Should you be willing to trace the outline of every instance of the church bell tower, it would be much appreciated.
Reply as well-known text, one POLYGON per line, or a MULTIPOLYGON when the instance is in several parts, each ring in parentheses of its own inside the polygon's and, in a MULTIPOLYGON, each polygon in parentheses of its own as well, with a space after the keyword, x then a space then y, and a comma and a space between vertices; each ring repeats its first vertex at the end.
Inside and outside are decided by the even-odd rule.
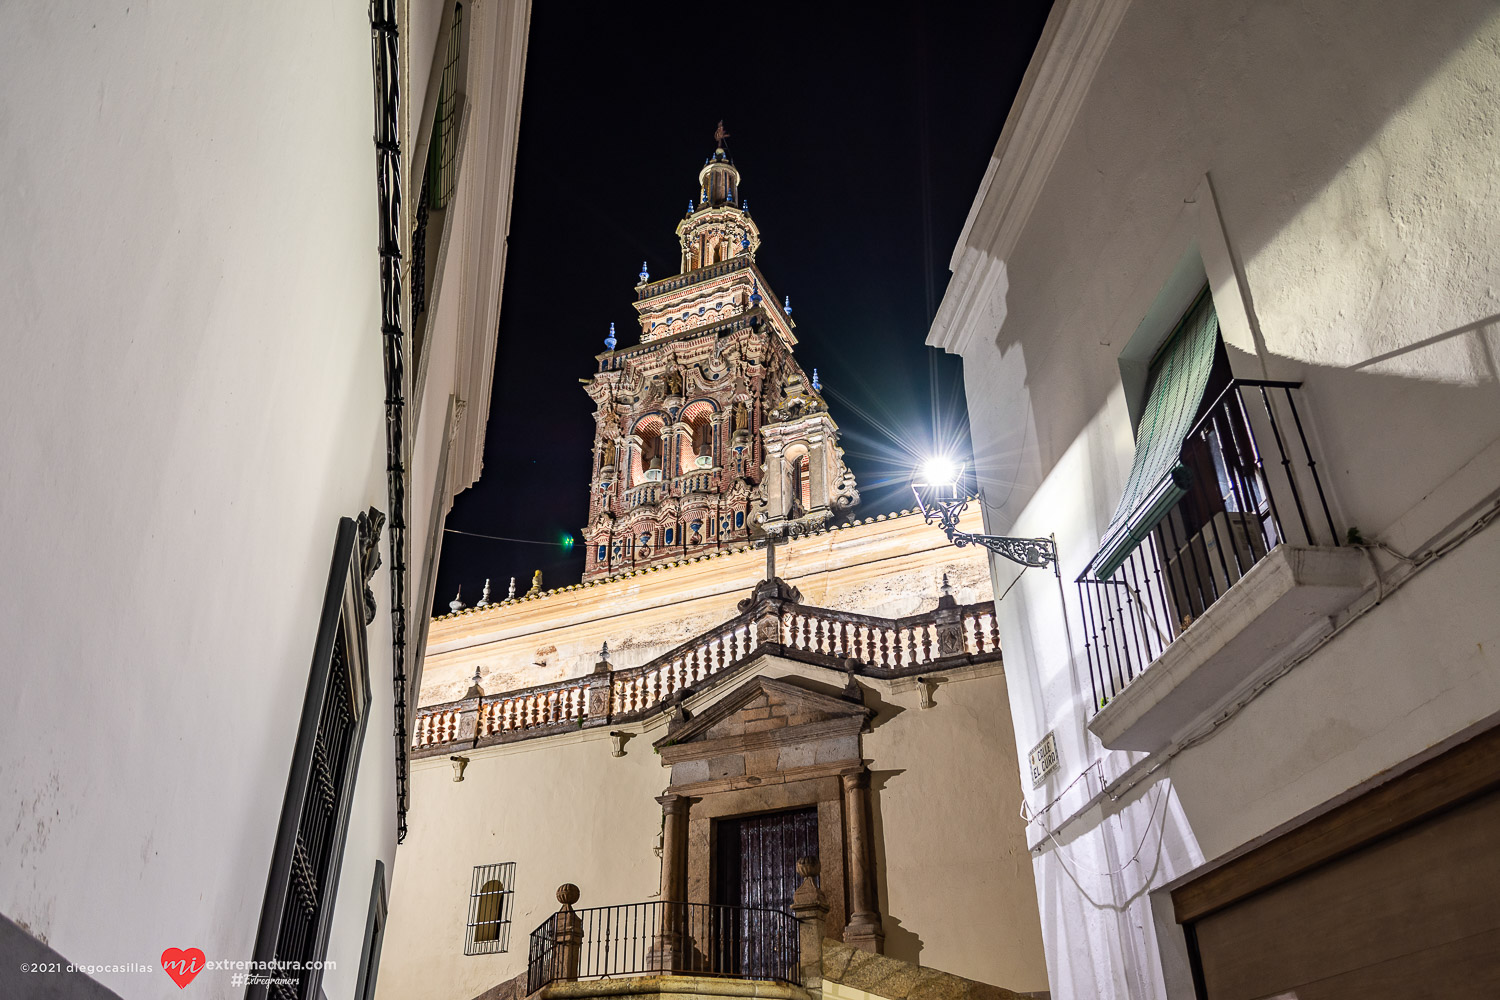
POLYGON ((860 500, 814 371, 810 379, 792 355, 797 341, 788 305, 778 303, 755 260, 761 237, 740 193, 740 174, 725 149, 726 134, 720 122, 715 149, 698 174, 699 193, 676 228, 682 254, 680 273, 653 281, 643 264, 635 291, 640 334, 637 346, 619 346, 613 323, 587 390, 597 408, 584 581, 707 553, 754 538, 805 532, 860 500))

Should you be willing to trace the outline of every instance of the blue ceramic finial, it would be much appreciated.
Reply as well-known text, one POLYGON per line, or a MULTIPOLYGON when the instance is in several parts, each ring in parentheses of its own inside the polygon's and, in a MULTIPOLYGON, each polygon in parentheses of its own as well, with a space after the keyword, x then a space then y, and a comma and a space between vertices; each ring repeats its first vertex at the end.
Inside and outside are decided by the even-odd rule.
POLYGON ((741 205, 741 210, 746 214, 748 214, 748 200, 742 200, 741 205))
POLYGON ((784 311, 787 315, 791 315, 792 311, 789 300, 789 294, 784 297, 784 311))
POLYGON ((818 370, 814 368, 812 373, 811 384, 814 391, 821 391, 821 385, 818 374, 818 370))
POLYGON ((650 277, 648 269, 647 262, 643 261, 642 267, 639 276, 641 283, 646 283, 650 277))
POLYGON ((753 282, 753 290, 750 299, 752 306, 756 306, 763 300, 758 290, 758 280, 753 282))
POLYGON ((688 213, 691 214, 695 211, 693 199, 689 199, 688 206, 688 213))
POLYGON ((615 324, 611 321, 608 336, 604 339, 604 343, 607 349, 611 351, 615 349, 617 342, 615 330, 615 324))

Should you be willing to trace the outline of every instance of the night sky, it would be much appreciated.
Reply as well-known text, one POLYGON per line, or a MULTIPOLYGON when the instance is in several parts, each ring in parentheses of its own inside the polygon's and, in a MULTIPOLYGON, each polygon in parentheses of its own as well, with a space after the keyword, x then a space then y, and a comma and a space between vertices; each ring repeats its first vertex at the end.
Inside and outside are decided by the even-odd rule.
POLYGON ((863 497, 859 517, 910 507, 910 468, 938 441, 968 454, 959 360, 924 346, 925 334, 948 281, 948 261, 1051 4, 1002 0, 983 4, 764 4, 724 8, 695 4, 533 4, 498 352, 482 479, 457 497, 447 522, 434 611, 445 614, 458 586, 471 606, 487 576, 500 600, 512 575, 521 594, 538 568, 549 588, 580 580, 593 431, 592 404, 578 382, 591 374, 612 320, 624 347, 638 342, 633 290, 643 259, 654 279, 678 272, 676 225, 699 194, 697 176, 722 118, 745 198, 763 237, 757 260, 778 298, 790 294, 803 369, 817 369, 863 497), (475 535, 500 536, 545 544, 494 541, 475 535))

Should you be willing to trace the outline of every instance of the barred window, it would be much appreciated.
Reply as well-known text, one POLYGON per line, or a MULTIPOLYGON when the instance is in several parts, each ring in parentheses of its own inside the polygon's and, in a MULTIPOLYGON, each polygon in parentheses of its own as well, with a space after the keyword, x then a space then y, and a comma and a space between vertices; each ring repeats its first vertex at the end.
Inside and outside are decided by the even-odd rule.
POLYGON ((515 862, 476 866, 473 873, 465 949, 466 956, 507 952, 513 903, 515 862))

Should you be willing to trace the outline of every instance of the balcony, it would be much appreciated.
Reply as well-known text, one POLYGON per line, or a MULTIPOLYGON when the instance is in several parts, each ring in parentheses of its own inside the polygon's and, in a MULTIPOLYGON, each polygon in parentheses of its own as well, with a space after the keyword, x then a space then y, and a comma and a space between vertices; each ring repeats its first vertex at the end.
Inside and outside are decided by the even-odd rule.
POLYGON ((1077 579, 1095 710, 1089 727, 1108 748, 1153 751, 1169 746, 1330 627, 1330 617, 1347 607, 1366 588, 1368 565, 1362 551, 1341 545, 1297 406, 1298 383, 1236 380, 1214 401, 1185 437, 1174 469, 1142 503, 1138 524, 1124 524, 1077 579))
MULTIPOLYGON (((648 976, 681 976, 757 980, 800 986, 802 981, 799 921, 791 912, 750 907, 665 901, 656 901, 573 910, 568 900, 577 901, 577 888, 563 885, 558 892, 564 907, 544 922, 530 936, 526 991, 529 996, 555 983, 648 976)), ((628 992, 617 983, 598 992, 609 996, 628 992)))

